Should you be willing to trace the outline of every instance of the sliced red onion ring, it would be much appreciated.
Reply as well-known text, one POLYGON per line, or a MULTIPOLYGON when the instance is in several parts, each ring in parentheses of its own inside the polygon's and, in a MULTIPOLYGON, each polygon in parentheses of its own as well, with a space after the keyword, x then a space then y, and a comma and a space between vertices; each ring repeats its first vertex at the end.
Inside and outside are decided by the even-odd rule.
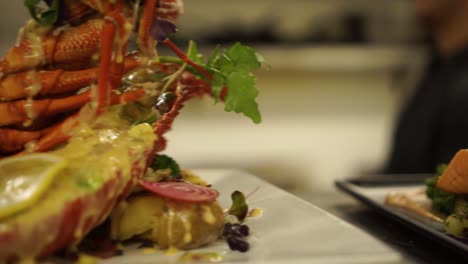
POLYGON ((214 202, 219 195, 219 192, 211 188, 206 187, 194 184, 183 182, 152 182, 141 179, 139 182, 142 187, 146 190, 153 193, 166 198, 179 201, 191 203, 195 203, 214 202))

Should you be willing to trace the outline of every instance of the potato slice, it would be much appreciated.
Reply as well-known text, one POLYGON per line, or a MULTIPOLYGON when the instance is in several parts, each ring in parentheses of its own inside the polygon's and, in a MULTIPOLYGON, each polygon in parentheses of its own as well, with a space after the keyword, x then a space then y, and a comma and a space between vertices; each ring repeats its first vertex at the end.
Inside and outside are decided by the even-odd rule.
POLYGON ((158 229, 159 220, 163 214, 164 208, 164 201, 160 198, 153 195, 138 195, 130 198, 127 203, 123 208, 118 208, 119 212, 114 212, 111 217, 112 226, 111 233, 112 239, 123 241, 131 238, 137 235, 142 234, 149 230, 158 229))
POLYGON ((175 247, 181 249, 187 249, 199 247, 217 239, 222 231, 224 220, 224 216, 221 208, 217 202, 207 203, 187 203, 164 199, 158 196, 151 194, 132 196, 128 201, 126 206, 120 208, 111 215, 112 238, 121 241, 129 239, 135 236, 142 238, 148 239, 158 244, 162 248, 175 247))

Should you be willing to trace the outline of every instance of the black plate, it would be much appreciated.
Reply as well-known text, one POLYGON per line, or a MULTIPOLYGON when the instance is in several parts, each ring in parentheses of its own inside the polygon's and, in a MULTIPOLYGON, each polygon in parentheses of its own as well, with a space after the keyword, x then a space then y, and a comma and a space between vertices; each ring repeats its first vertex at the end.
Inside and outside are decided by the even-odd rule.
POLYGON ((335 184, 339 189, 353 197, 364 204, 374 209, 385 216, 409 228, 419 234, 444 247, 468 258, 468 244, 467 242, 448 235, 428 224, 429 220, 426 222, 415 216, 406 212, 387 206, 377 199, 367 194, 366 190, 373 191, 388 187, 394 187, 423 186, 423 179, 432 175, 392 175, 387 178, 387 175, 379 175, 370 177, 336 181, 335 184), (392 178, 397 180, 391 181, 392 178))

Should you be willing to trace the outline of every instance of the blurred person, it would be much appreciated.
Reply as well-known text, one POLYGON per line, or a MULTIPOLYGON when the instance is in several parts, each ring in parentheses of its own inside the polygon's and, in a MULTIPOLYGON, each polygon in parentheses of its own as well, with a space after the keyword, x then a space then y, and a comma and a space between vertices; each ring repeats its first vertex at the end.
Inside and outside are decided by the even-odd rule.
POLYGON ((393 144, 389 161, 384 169, 384 173, 435 173, 436 166, 441 163, 448 163, 459 149, 468 148, 468 0, 414 0, 417 17, 429 31, 433 48, 431 61, 419 85, 402 110, 394 133, 393 144))

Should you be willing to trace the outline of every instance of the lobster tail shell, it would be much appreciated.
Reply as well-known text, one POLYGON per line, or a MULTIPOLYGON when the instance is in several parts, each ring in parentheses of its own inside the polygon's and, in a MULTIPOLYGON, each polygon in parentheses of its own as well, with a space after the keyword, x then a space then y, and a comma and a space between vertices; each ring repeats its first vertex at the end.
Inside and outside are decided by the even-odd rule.
POLYGON ((439 179, 437 183, 437 187, 447 192, 461 194, 468 194, 468 149, 463 149, 458 151, 454 157, 453 157, 445 171, 439 179))
POLYGON ((0 259, 14 259, 20 256, 25 256, 27 251, 34 252, 40 256, 44 256, 77 242, 94 227, 96 223, 100 223, 106 217, 116 201, 116 197, 107 197, 112 194, 111 190, 115 187, 117 179, 112 179, 103 186, 99 191, 77 199, 67 204, 64 204, 63 210, 49 215, 41 220, 42 225, 35 225, 32 230, 26 230, 17 225, 8 232, 0 234, 0 259), (95 212, 99 212, 99 214, 86 214, 88 210, 95 212), (30 241, 36 241, 33 245, 30 241), (43 244, 38 248, 36 245, 43 244), (21 249, 21 252, 16 251, 21 249))
MULTIPOLYGON (((100 144, 98 148, 103 153, 90 152, 89 149, 96 149, 96 144, 83 145, 83 138, 75 139, 72 148, 59 150, 56 154, 66 156, 70 163, 68 167, 59 175, 45 195, 30 209, 4 219, 0 223, 0 261, 12 261, 22 258, 30 258, 43 257, 57 251, 77 244, 95 227, 104 221, 118 202, 126 198, 142 176, 145 171, 147 157, 152 151, 153 143, 156 137, 151 132, 151 128, 147 128, 144 140, 135 140, 136 135, 127 134, 117 138, 115 142, 128 142, 115 148, 105 148, 106 144, 100 144), (82 173, 93 175, 93 171, 103 179, 102 183, 95 187, 80 183, 82 173), (77 172, 82 166, 87 167, 81 172, 77 172), (94 165, 99 156, 99 166, 94 165)), ((91 140, 97 140, 99 133, 93 136, 91 140)))

